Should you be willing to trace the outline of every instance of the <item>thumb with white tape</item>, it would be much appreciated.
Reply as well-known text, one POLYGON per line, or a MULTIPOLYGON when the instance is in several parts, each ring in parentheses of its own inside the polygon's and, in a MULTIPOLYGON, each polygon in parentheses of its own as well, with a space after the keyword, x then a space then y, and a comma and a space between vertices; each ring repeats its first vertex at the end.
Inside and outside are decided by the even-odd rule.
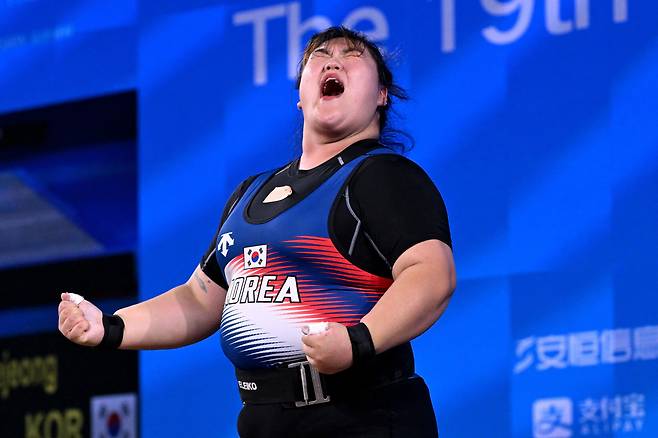
POLYGON ((77 344, 85 346, 95 346, 99 344, 103 338, 104 332, 102 321, 102 311, 90 302, 77 294, 65 292, 61 294, 61 301, 58 307, 59 320, 58 327, 61 333, 68 339, 77 344))

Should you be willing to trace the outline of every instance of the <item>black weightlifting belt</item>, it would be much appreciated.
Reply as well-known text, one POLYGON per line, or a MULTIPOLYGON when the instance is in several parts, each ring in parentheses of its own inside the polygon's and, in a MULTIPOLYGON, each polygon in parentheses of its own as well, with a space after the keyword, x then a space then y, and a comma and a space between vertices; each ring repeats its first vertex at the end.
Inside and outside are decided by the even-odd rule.
POLYGON ((406 343, 373 357, 368 361, 338 373, 330 375, 321 374, 306 361, 287 363, 275 368, 248 370, 235 369, 241 399, 244 403, 255 404, 284 403, 299 407, 319 404, 365 394, 375 388, 410 378, 415 375, 414 359, 410 344, 406 343))

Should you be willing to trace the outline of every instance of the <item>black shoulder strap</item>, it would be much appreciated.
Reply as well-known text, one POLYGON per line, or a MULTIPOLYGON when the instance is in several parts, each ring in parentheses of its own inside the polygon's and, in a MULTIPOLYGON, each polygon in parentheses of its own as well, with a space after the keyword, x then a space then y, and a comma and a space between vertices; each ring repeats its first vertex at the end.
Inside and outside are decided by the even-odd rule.
POLYGON ((251 184, 260 174, 249 176, 249 177, 242 182, 235 191, 233 195, 229 201, 226 205, 222 214, 219 229, 222 226, 237 204, 240 200, 251 184))

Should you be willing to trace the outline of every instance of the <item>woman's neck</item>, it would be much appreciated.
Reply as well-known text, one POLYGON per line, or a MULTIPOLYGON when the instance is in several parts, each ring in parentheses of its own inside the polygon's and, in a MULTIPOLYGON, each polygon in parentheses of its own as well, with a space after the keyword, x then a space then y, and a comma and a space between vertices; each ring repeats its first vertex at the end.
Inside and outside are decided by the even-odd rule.
POLYGON ((352 144, 360 140, 371 138, 379 138, 379 126, 370 124, 365 130, 337 139, 331 139, 316 133, 308 132, 305 125, 302 143, 302 154, 299 163, 299 170, 305 170, 311 169, 323 163, 332 157, 338 154, 352 144))

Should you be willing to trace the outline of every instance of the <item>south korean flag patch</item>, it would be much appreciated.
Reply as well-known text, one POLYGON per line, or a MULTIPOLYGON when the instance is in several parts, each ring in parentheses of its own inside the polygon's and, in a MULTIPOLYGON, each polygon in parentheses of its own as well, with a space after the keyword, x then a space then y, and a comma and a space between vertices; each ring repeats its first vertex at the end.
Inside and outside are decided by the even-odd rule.
POLYGON ((245 269, 258 268, 262 267, 266 267, 267 253, 267 245, 257 245, 259 246, 244 247, 244 263, 245 269))

